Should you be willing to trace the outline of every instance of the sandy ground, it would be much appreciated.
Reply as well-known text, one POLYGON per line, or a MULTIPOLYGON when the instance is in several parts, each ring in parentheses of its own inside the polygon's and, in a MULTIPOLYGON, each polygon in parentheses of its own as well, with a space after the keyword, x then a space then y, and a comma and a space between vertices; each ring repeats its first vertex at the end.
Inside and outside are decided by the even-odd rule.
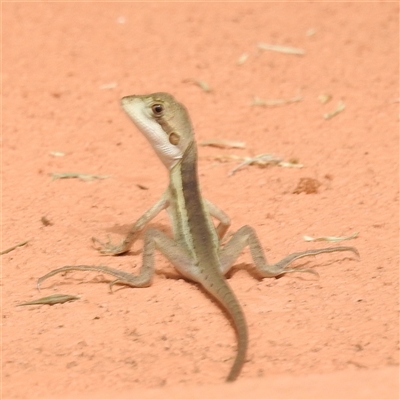
MULTIPOLYGON (((398 3, 29 3, 2 3, 3 93, 2 146, 2 250, 29 239, 29 243, 2 256, 2 393, 3 399, 88 398, 398 398, 399 327, 398 312, 398 215, 399 32, 398 3), (251 337, 247 361, 237 382, 224 384, 236 350, 235 333, 223 312, 198 287, 180 278, 163 256, 157 253, 157 272, 152 287, 142 289, 117 288, 111 295, 107 283, 111 277, 95 273, 74 272, 47 280, 38 294, 36 280, 51 269, 65 265, 102 264, 137 273, 141 263, 141 241, 124 257, 103 257, 92 248, 90 237, 122 239, 132 222, 157 200, 167 184, 167 174, 148 144, 119 107, 119 99, 124 95, 149 93, 157 91, 169 91, 189 108, 199 142, 213 138, 246 141, 246 149, 199 148, 199 170, 204 195, 232 216, 232 232, 246 223, 255 227, 270 261, 276 261, 291 252, 327 246, 323 243, 306 243, 301 236, 341 236, 359 232, 358 238, 344 243, 358 247, 362 259, 343 253, 323 255, 308 260, 304 266, 317 269, 321 277, 297 273, 277 279, 257 279, 248 250, 238 259, 228 279, 244 308, 251 337), (249 166, 228 177, 228 173, 241 161, 219 162, 218 156, 252 156, 266 152, 304 164, 303 169, 249 166), (21 302, 59 293, 81 296, 80 300, 64 304, 16 307, 21 302), (305 55, 293 55, 257 49, 258 42, 303 48, 305 55), (52 179, 50 173, 75 172, 110 176, 104 180, 52 179), (301 101, 273 107, 251 105, 254 96, 264 99, 290 99, 301 96, 301 101), (321 184, 316 194, 294 193, 301 178, 313 178, 321 184), (329 120, 322 116, 336 109, 341 100, 346 109, 329 120), (195 81, 206 81, 212 92, 205 92, 195 81)), ((163 212, 152 225, 168 231, 168 219, 163 212)))

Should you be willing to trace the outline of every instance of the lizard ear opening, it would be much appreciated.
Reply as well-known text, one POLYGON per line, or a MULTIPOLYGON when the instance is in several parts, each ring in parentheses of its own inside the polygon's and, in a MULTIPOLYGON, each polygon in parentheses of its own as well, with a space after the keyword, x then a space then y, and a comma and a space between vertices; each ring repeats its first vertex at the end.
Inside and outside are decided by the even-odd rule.
POLYGON ((178 145, 180 141, 180 135, 176 134, 178 133, 172 132, 169 136, 169 142, 173 145, 178 145))

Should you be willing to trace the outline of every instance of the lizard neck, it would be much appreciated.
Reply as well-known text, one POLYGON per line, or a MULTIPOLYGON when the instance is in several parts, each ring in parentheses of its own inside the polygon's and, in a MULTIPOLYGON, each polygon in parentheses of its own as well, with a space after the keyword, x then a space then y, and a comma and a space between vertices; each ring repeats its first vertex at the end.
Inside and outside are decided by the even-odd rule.
POLYGON ((190 210, 194 212, 194 207, 199 205, 201 202, 201 196, 198 176, 197 165, 197 150, 196 143, 193 141, 188 147, 185 152, 182 158, 180 165, 180 173, 182 185, 182 189, 185 200, 185 203, 187 207, 189 206, 190 210))

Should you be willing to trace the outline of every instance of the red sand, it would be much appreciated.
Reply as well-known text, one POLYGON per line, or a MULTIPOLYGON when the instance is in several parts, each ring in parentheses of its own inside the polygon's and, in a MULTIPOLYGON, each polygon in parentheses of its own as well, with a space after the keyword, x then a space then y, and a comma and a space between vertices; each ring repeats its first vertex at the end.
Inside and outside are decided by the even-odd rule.
MULTIPOLYGON (((28 244, 2 256, 2 396, 9 399, 78 398, 266 397, 286 398, 398 398, 398 292, 398 200, 399 46, 398 3, 2 3, 3 47, 3 168, 2 249, 29 239, 28 244), (271 262, 293 251, 325 246, 321 243, 304 243, 302 235, 347 235, 360 231, 358 239, 343 243, 358 247, 362 260, 343 254, 322 255, 308 260, 307 267, 317 268, 321 279, 302 274, 287 275, 279 279, 258 280, 241 267, 253 268, 247 251, 239 258, 229 280, 246 313, 250 335, 249 357, 237 382, 224 384, 236 347, 234 331, 223 313, 197 286, 180 279, 166 259, 157 253, 157 273, 150 289, 118 288, 110 295, 106 275, 78 272, 57 276, 44 283, 40 294, 35 287, 36 279, 55 267, 78 264, 104 264, 136 273, 141 264, 140 243, 125 257, 102 257, 91 247, 90 236, 119 241, 131 225, 163 192, 168 176, 149 145, 120 109, 118 100, 125 95, 150 93, 156 91, 169 91, 189 109, 199 141, 210 139, 245 140, 246 150, 200 147, 199 169, 204 195, 232 216, 232 232, 246 223, 255 227, 271 262), (228 179, 227 174, 239 162, 220 163, 214 159, 220 155, 247 156, 268 152, 305 164, 303 169, 245 167, 228 179), (52 306, 15 307, 18 303, 57 293, 80 295, 80 301, 52 306), (69 171, 113 176, 107 179, 88 182, 73 179, 51 181, 50 173, 69 171), (303 101, 274 108, 250 106, 253 95, 266 99, 291 98, 301 94, 303 101), (256 49, 258 41, 305 49, 304 57, 256 49), (317 194, 293 194, 301 178, 314 178, 321 183, 317 194), (322 115, 334 110, 341 99, 347 109, 328 121, 322 115), (203 80, 211 86, 210 94, 186 80, 203 80), (317 96, 328 93, 333 99, 322 105, 317 96), (250 55, 243 65, 235 63, 244 52, 250 55), (65 152, 64 158, 50 155, 52 151, 65 152), (45 217, 52 223, 45 227, 40 218, 45 217)), ((168 220, 164 212, 154 224, 167 230, 168 220)))

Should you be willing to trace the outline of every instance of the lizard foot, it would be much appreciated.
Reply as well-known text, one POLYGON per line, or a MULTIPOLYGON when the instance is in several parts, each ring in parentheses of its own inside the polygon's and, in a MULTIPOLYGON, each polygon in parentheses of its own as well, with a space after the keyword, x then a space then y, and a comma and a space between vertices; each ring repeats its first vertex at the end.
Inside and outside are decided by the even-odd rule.
POLYGON ((111 242, 109 236, 107 242, 105 242, 105 243, 94 237, 92 237, 92 242, 94 246, 94 248, 100 252, 101 254, 114 255, 119 255, 124 253, 128 250, 124 247, 124 241, 122 241, 119 245, 115 245, 111 242))

